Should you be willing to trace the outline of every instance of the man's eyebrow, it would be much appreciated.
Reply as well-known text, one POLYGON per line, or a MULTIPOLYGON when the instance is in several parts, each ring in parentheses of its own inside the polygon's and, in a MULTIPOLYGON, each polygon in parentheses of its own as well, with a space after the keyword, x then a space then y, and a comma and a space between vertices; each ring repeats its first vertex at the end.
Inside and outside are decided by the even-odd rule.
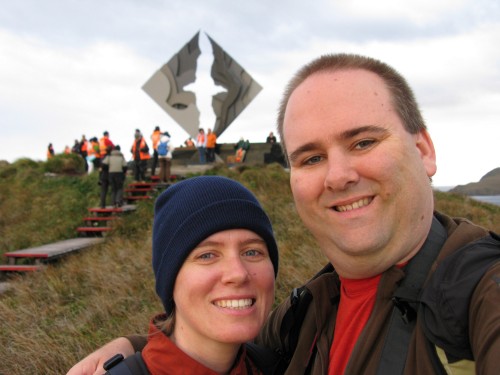
POLYGON ((295 161, 299 156, 301 154, 309 151, 318 148, 318 144, 315 142, 311 142, 306 144, 302 145, 294 151, 289 154, 288 157, 291 163, 295 161))
POLYGON ((372 125, 365 125, 367 126, 356 127, 358 128, 350 129, 345 131, 340 134, 339 139, 343 140, 347 140, 355 137, 362 133, 370 132, 371 133, 379 133, 381 134, 388 133, 387 129, 383 127, 372 125))

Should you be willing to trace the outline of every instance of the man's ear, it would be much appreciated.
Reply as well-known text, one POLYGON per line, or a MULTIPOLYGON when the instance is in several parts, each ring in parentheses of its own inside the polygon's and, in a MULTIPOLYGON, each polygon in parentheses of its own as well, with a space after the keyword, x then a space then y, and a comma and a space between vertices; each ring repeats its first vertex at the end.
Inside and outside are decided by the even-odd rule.
POLYGON ((433 142, 427 130, 423 130, 415 135, 416 146, 419 151, 422 160, 428 176, 431 177, 435 174, 437 170, 436 159, 436 154, 433 142))

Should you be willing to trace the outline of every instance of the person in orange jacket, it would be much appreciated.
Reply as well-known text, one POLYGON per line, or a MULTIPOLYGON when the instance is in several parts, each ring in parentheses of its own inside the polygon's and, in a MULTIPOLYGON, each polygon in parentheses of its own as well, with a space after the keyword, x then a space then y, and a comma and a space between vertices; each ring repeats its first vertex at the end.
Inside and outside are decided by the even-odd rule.
POLYGON ((96 137, 92 137, 89 141, 89 144, 87 148, 87 160, 92 163, 92 168, 94 171, 98 171, 100 166, 101 159, 100 154, 100 149, 98 141, 96 137))
POLYGON ((215 153, 216 143, 217 137, 215 133, 214 134, 210 128, 207 131, 207 142, 206 146, 207 162, 211 163, 215 162, 215 153))
POLYGON ((156 126, 151 136, 153 151, 153 158, 151 172, 151 176, 156 175, 155 170, 156 172, 156 167, 158 164, 158 155, 157 148, 160 141, 161 135, 160 127, 156 126))
POLYGON ((133 156, 134 164, 134 175, 136 181, 145 181, 146 179, 147 161, 150 159, 149 148, 142 134, 139 129, 136 129, 135 134, 135 139, 132 146, 131 152, 133 156))
POLYGON ((108 130, 103 132, 103 136, 99 141, 99 146, 101 159, 102 159, 109 153, 110 153, 114 146, 113 142, 109 139, 109 134, 108 130))
POLYGON ((49 143, 47 150, 47 159, 49 159, 53 157, 55 153, 54 150, 52 143, 49 143))
POLYGON ((87 160, 88 152, 88 142, 85 135, 82 135, 82 137, 80 143, 80 148, 79 152, 84 161, 85 167, 85 172, 88 172, 89 170, 89 165, 87 160))

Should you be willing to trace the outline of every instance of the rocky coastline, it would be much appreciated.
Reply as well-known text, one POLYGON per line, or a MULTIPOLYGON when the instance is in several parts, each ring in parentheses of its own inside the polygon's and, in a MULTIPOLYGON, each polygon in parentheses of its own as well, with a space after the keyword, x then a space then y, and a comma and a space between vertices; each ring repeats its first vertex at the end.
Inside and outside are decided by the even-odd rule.
POLYGON ((478 182, 474 182, 463 185, 459 185, 450 190, 450 192, 462 194, 470 196, 487 196, 500 195, 500 168, 495 168, 482 177, 478 182))

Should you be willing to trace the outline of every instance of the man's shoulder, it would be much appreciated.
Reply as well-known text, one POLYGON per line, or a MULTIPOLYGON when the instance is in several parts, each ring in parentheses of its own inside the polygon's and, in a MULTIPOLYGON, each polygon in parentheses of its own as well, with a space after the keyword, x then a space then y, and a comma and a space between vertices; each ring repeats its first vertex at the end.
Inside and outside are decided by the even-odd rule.
POLYGON ((495 234, 473 224, 467 220, 453 219, 457 225, 447 241, 443 247, 450 246, 450 241, 454 246, 453 251, 447 251, 447 255, 439 260, 422 293, 420 314, 422 321, 422 326, 428 338, 437 345, 458 358, 473 358, 469 341, 469 314, 471 302, 473 295, 479 293, 477 286, 483 279, 489 270, 500 262, 500 238, 495 234))

